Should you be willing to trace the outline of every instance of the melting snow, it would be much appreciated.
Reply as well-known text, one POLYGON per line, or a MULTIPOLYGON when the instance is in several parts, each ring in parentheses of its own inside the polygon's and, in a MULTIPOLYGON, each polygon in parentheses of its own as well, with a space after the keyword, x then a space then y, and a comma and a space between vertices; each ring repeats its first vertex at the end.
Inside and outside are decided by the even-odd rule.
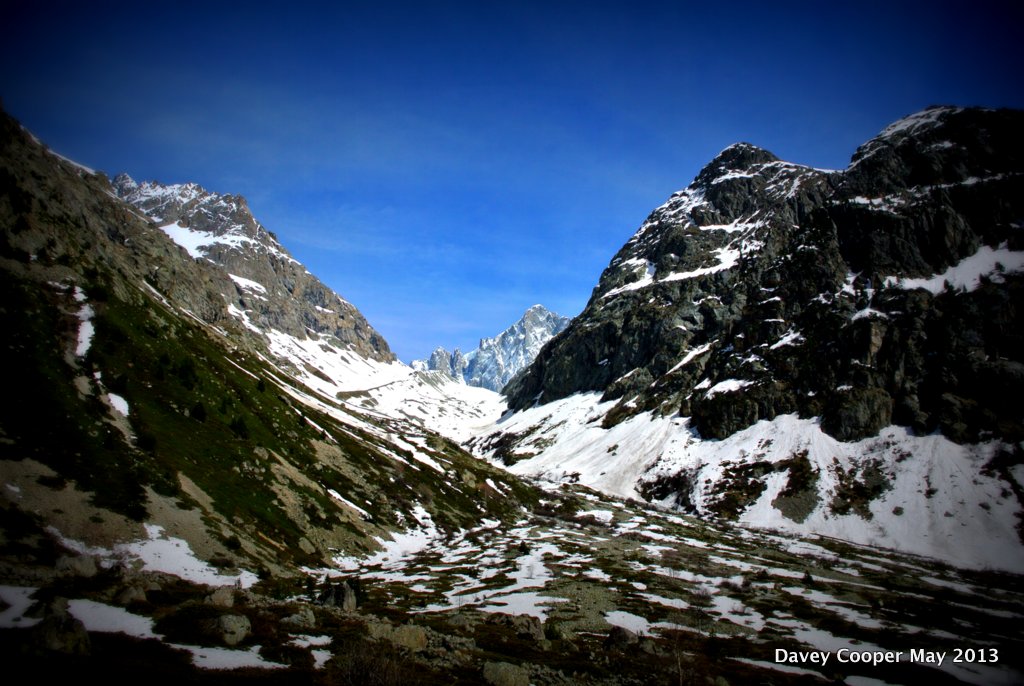
MULTIPOLYGON (((800 524, 784 516, 772 503, 789 481, 786 468, 758 478, 765 490, 739 517, 743 524, 805 535, 815 533, 937 558, 968 568, 993 568, 1019 572, 1024 570, 1024 552, 1015 529, 1020 507, 999 475, 981 473, 981 466, 1001 448, 998 442, 961 446, 939 435, 917 436, 900 427, 885 428, 878 436, 855 442, 841 442, 824 433, 816 420, 784 415, 757 423, 722 440, 702 440, 691 432, 687 419, 643 413, 605 430, 599 421, 615 402, 600 403, 600 394, 579 394, 508 416, 499 425, 503 432, 529 435, 518 447, 520 451, 537 453, 508 468, 514 473, 539 477, 555 483, 572 481, 622 497, 636 497, 638 483, 687 472, 694 488, 690 495, 700 512, 710 502, 712 485, 720 482, 729 463, 760 461, 774 463, 804 452, 819 475, 818 488, 823 498, 800 524), (867 520, 855 512, 838 515, 829 506, 840 484, 837 467, 856 475, 867 462, 879 464, 889 487, 868 504, 872 517, 867 520), (929 498, 923 495, 929 484, 938 489, 929 498), (629 446, 629 451, 609 451, 614 446, 629 446)), ((747 381, 729 379, 716 392, 741 388, 747 381)), ((671 496, 664 504, 674 506, 671 496)))
POLYGON ((183 226, 178 221, 158 227, 176 243, 187 251, 190 256, 197 259, 205 257, 206 249, 216 245, 222 245, 237 248, 247 244, 256 245, 256 241, 250 237, 238 234, 228 234, 218 235, 213 233, 196 230, 183 226))
POLYGON ((94 315, 94 311, 90 305, 86 302, 86 297, 84 291, 79 287, 75 285, 74 296, 76 302, 80 303, 81 307, 78 312, 77 316, 81 323, 77 335, 77 344, 75 352, 77 357, 83 357, 88 353, 95 330, 94 325, 91 321, 94 315))
POLYGON ((994 249, 988 246, 983 246, 974 254, 965 258, 942 273, 927 278, 904 278, 889 276, 884 279, 886 286, 907 289, 923 288, 937 296, 945 289, 947 283, 954 288, 970 291, 977 289, 981 283, 981 278, 987 276, 998 283, 1002 273, 1014 273, 1024 271, 1024 251, 1010 251, 1005 243, 994 249))
POLYGON ((229 273, 228 275, 232 281, 242 288, 264 294, 267 294, 267 289, 260 283, 229 273))
POLYGON ((112 407, 123 416, 128 416, 129 412, 129 406, 126 400, 122 397, 113 393, 108 393, 107 396, 112 407))
POLYGON ((252 572, 244 571, 237 575, 226 575, 196 557, 185 540, 178 538, 167 536, 161 526, 147 523, 145 527, 149 540, 116 545, 112 554, 119 558, 136 558, 142 561, 145 570, 170 573, 192 582, 216 586, 238 585, 248 589, 259 579, 252 572))
POLYGON ((726 379, 710 387, 705 394, 706 399, 722 393, 732 393, 752 385, 752 381, 739 379, 726 379))
POLYGON ((0 601, 9 606, 0 611, 0 628, 6 629, 13 628, 24 628, 33 626, 41 622, 41 618, 24 617, 25 612, 33 605, 32 595, 39 589, 28 587, 23 587, 0 585, 0 601))

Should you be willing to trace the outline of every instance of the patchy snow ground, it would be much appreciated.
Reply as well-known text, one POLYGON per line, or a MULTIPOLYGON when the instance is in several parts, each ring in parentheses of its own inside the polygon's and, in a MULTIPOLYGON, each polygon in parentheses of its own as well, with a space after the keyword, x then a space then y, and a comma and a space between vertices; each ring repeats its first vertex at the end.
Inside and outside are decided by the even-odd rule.
POLYGON ((80 554, 96 556, 107 567, 120 563, 139 563, 143 570, 168 573, 189 581, 214 586, 238 586, 248 589, 259 580, 254 573, 244 570, 236 575, 223 574, 206 562, 195 556, 187 541, 167 535, 162 526, 154 524, 144 524, 148 539, 116 544, 112 549, 89 546, 79 541, 67 537, 52 526, 46 530, 65 547, 80 554))
MULTIPOLYGON (((508 528, 492 523, 446 536, 439 532, 418 538, 415 545, 397 544, 391 551, 362 559, 346 558, 337 573, 357 574, 364 585, 375 589, 375 601, 383 607, 427 614, 466 612, 524 614, 586 634, 604 635, 612 625, 655 637, 675 631, 744 636, 754 644, 775 645, 781 640, 813 650, 894 650, 925 635, 934 649, 995 643, 1020 619, 1015 613, 999 616, 1006 606, 1020 607, 1024 597, 1007 576, 1009 586, 985 588, 979 580, 994 577, 946 568, 927 559, 883 552, 828 538, 798 538, 785 534, 716 525, 636 503, 624 503, 570 486, 560 491, 577 497, 577 514, 553 518, 529 517, 508 528), (936 603, 957 607, 956 615, 935 616, 936 603)), ((965 666, 946 663, 941 670, 969 684, 1010 683, 1021 675, 1004 666, 965 666)))
POLYGON ((41 618, 33 618, 23 616, 33 603, 32 596, 38 589, 33 587, 24 587, 0 585, 0 599, 6 607, 0 613, 0 628, 4 629, 17 628, 25 628, 33 626, 41 621, 41 618))
MULTIPOLYGON (((76 599, 69 602, 69 612, 82 623, 87 631, 103 633, 120 633, 140 639, 152 639, 163 640, 162 636, 153 632, 153 619, 132 613, 122 608, 86 599, 76 599)), ((217 647, 206 647, 169 643, 170 647, 191 652, 193 664, 203 669, 226 670, 249 668, 278 669, 287 666, 269 661, 259 655, 260 646, 237 650, 217 647)))
MULTIPOLYGON (((841 442, 824 433, 816 420, 784 415, 757 423, 723 440, 702 440, 693 434, 685 418, 640 414, 605 430, 599 420, 615 403, 600 403, 600 393, 579 394, 505 417, 493 427, 505 433, 522 435, 513 453, 527 455, 508 469, 514 473, 560 483, 577 482, 620 497, 639 497, 639 483, 686 473, 693 490, 686 494, 699 512, 709 513, 715 486, 724 479, 728 468, 760 461, 778 463, 805 452, 818 480, 819 501, 802 523, 787 518, 773 503, 788 482, 787 467, 757 478, 764 486, 762 494, 741 513, 739 523, 801 534, 812 533, 934 557, 959 566, 1024 572, 1024 550, 1016 531, 1020 508, 1010 486, 997 474, 982 469, 1002 446, 997 442, 961 446, 940 435, 916 436, 901 426, 884 429, 878 436, 855 442, 841 442), (869 505, 870 520, 853 511, 837 515, 831 505, 848 474, 860 475, 866 464, 879 471, 887 485, 869 505)), ((488 432, 482 430, 469 446, 478 450, 488 432)), ((674 506, 674 495, 662 504, 674 506)))

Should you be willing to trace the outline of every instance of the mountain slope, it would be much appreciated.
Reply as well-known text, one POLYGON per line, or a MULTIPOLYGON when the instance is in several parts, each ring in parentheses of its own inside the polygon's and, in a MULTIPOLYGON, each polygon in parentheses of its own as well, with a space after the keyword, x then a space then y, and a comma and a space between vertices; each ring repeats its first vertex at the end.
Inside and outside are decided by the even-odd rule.
POLYGON ((124 173, 112 182, 117 195, 139 209, 193 258, 210 260, 228 272, 232 287, 222 293, 229 304, 228 312, 253 328, 279 331, 298 338, 329 336, 361 357, 386 362, 395 359, 381 335, 373 330, 356 308, 329 289, 297 262, 252 215, 243 197, 209 192, 195 184, 162 185, 155 182, 137 183, 124 173))
POLYGON ((338 554, 374 551, 397 530, 432 532, 457 529, 484 516, 507 518, 533 497, 529 488, 478 461, 447 440, 409 421, 360 411, 334 397, 342 388, 371 386, 412 371, 399 364, 357 311, 308 275, 254 221, 240 200, 207 193, 192 186, 159 191, 173 200, 144 214, 121 200, 104 177, 54 156, 5 115, 2 122, 0 189, 2 324, 3 373, 17 392, 6 394, 0 425, 0 476, 7 484, 5 509, 29 517, 25 525, 47 540, 49 531, 75 547, 113 552, 165 530, 223 568, 294 576, 301 565, 329 566, 338 554), (193 257, 156 224, 170 219, 193 234, 204 232, 220 241, 193 257), (243 320, 231 311, 244 306, 253 313, 243 320), (319 313, 320 302, 336 312, 319 313))
POLYGON ((517 374, 531 363, 548 340, 565 329, 571 319, 556 314, 538 304, 530 307, 518 321, 494 338, 482 338, 477 349, 464 354, 457 348, 451 353, 442 348, 437 348, 426 361, 414 361, 412 366, 423 370, 438 371, 458 381, 463 381, 469 385, 499 391, 517 374))
POLYGON ((586 308, 506 390, 510 406, 525 413, 501 422, 498 433, 475 443, 484 453, 502 458, 521 473, 574 474, 588 484, 750 522, 827 533, 921 550, 921 540, 900 513, 921 510, 912 520, 943 533, 924 539, 932 553, 946 556, 976 535, 987 541, 990 563, 1024 569, 1018 528, 1022 497, 1019 441, 1024 435, 1024 350, 1020 317, 1024 266, 1024 143, 1018 134, 1022 112, 933 108, 895 123, 856 151, 846 171, 822 171, 785 162, 750 144, 731 145, 703 169, 691 185, 653 212, 606 268, 586 308), (854 442, 891 435, 889 457, 854 442), (648 437, 639 445, 611 438, 627 424, 648 437), (937 430, 939 447, 924 449, 917 439, 937 430), (948 480, 942 470, 956 463, 963 479, 948 480), (758 432, 765 444, 747 445, 744 431, 758 432), (908 457, 934 466, 903 464, 908 457))

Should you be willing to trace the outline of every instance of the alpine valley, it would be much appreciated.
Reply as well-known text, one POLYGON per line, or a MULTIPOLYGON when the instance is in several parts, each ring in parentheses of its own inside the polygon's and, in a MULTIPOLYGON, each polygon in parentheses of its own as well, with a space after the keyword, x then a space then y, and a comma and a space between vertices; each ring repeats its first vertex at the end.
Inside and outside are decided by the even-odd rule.
POLYGON ((53 152, 0 112, 0 351, 6 383, 0 425, 0 653, 14 672, 48 678, 144 679, 154 683, 525 684, 1011 684, 1024 682, 1024 321, 1024 112, 935 107, 899 120, 856 150, 846 170, 819 170, 783 161, 749 143, 730 145, 647 219, 605 269, 584 311, 570 321, 535 305, 516 324, 467 355, 438 348, 428 361, 405 366, 357 309, 307 271, 251 213, 243 197, 95 172, 53 152))

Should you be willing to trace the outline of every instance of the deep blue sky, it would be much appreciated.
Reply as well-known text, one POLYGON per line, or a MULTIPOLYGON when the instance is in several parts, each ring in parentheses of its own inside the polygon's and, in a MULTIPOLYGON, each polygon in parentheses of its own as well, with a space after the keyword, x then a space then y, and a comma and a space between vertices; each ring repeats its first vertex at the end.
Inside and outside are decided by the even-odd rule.
POLYGON ((497 334, 537 301, 567 316, 580 312, 605 265, 654 207, 688 183, 713 155, 732 142, 748 140, 794 162, 829 168, 844 168, 855 148, 893 120, 934 103, 1024 107, 1020 3, 851 3, 844 9, 813 3, 510 3, 477 2, 340 3, 336 7, 290 2, 217 7, 214 3, 4 3, 0 32, 0 92, 5 108, 56 151, 100 170, 169 183, 195 181, 214 191, 245 194, 254 213, 310 270, 362 310, 404 361, 426 356, 434 346, 474 348, 479 337, 497 334))

